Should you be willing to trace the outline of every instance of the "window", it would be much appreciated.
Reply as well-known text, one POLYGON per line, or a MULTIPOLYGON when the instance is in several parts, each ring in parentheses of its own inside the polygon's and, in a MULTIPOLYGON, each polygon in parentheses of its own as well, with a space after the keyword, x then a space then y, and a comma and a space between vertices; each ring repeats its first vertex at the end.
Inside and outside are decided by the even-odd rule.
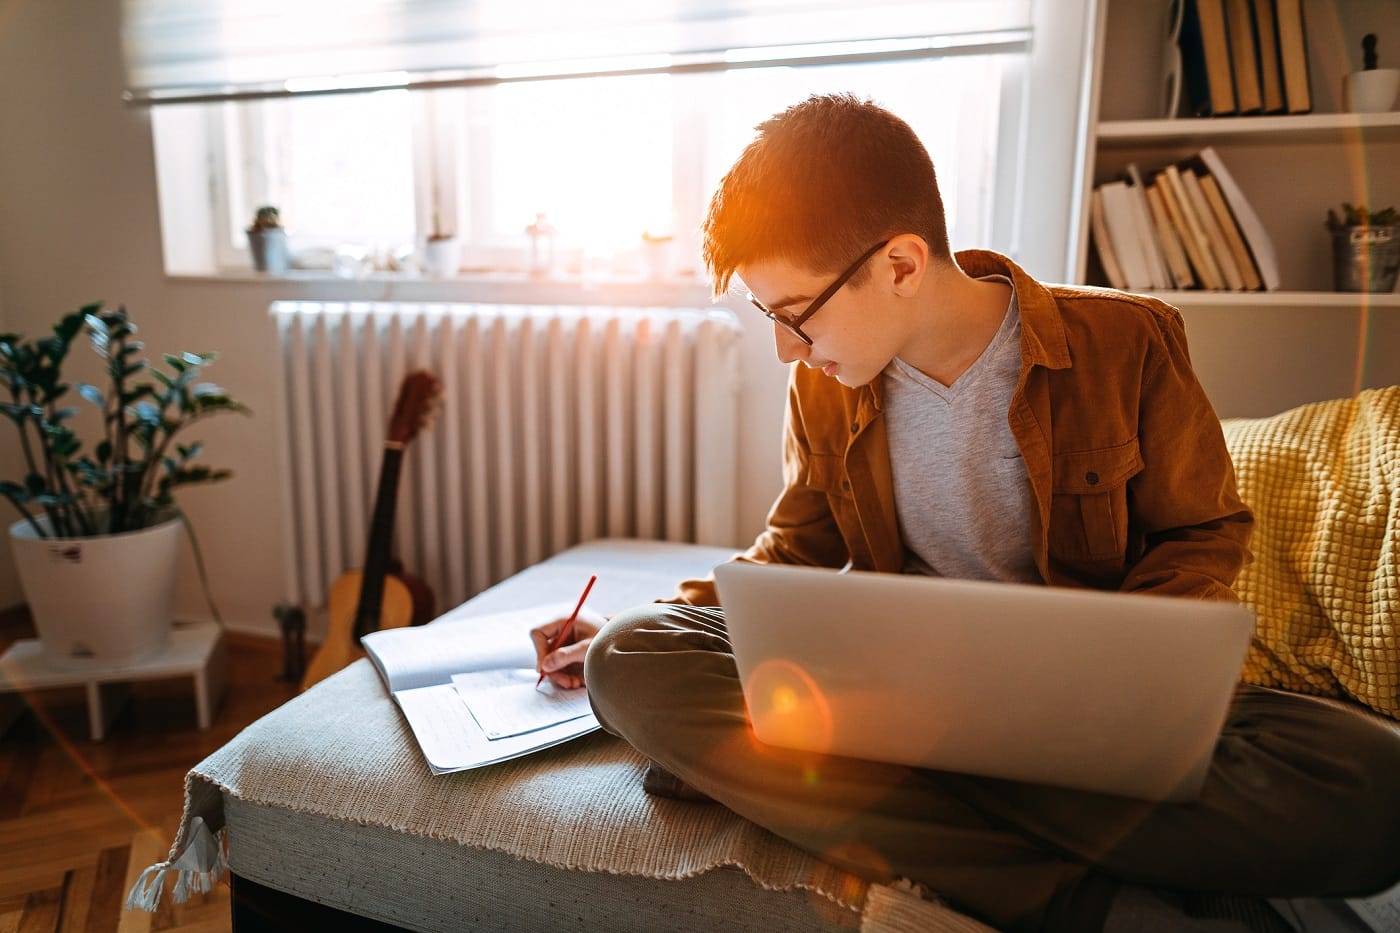
MULTIPOLYGON (((174 273, 248 269, 245 228, 262 203, 279 206, 297 266, 360 275, 379 270, 415 272, 429 236, 453 233, 461 244, 461 270, 607 278, 639 278, 660 250, 669 275, 699 275, 699 228, 710 192, 761 120, 812 93, 850 91, 882 103, 911 123, 930 151, 938 171, 954 247, 989 245, 1009 252, 1013 235, 1006 203, 1018 198, 1030 32, 973 30, 948 39, 859 40, 652 56, 638 69, 635 56, 568 63, 559 77, 520 74, 550 66, 507 64, 453 78, 417 82, 407 71, 361 78, 376 89, 347 92, 343 79, 329 95, 302 95, 307 79, 282 81, 280 90, 193 95, 196 102, 155 106, 153 118, 168 265, 174 273)), ((793 0, 784 0, 768 18, 804 23, 804 39, 831 27, 818 19, 795 19, 793 0)), ((986 4, 947 0, 931 5, 985 18, 986 4)), ((845 5, 806 0, 832 19, 845 5)), ((906 11, 897 0, 871 0, 906 11)), ((708 9, 698 0, 681 8, 708 9)))

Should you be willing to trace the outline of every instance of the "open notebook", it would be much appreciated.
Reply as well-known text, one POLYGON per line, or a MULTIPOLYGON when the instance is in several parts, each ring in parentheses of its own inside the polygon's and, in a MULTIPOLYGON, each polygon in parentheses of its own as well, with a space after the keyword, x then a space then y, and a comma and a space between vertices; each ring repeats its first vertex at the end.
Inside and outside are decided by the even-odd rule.
POLYGON ((536 688, 535 653, 527 632, 541 622, 568 615, 571 604, 536 606, 499 614, 454 620, 450 615, 425 626, 381 630, 365 636, 361 642, 406 718, 434 775, 492 765, 556 745, 600 728, 583 689, 560 690, 547 681, 536 688))

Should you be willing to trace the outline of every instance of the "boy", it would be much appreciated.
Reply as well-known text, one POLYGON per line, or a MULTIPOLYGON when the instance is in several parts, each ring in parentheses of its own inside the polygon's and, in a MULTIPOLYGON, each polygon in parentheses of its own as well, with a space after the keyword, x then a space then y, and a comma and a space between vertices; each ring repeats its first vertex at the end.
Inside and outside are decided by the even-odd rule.
MULTIPOLYGON (((849 96, 814 97, 768 120, 719 185, 705 224, 704 255, 719 295, 737 274, 774 327, 777 354, 791 369, 784 446, 785 487, 745 560, 1087 587, 1226 601, 1245 558, 1252 518, 1238 498, 1219 423, 1190 367, 1180 315, 1158 300, 1097 289, 1041 285, 1004 257, 980 250, 951 255, 933 165, 913 131, 893 114, 849 96)), ((1225 930, 1245 927, 1188 917, 1169 891, 1217 891, 1251 896, 1344 895, 1378 891, 1400 878, 1400 747, 1382 728, 1300 697, 1243 686, 1236 697, 1201 798, 1193 805, 1171 805, 777 749, 753 741, 712 581, 687 581, 673 603, 642 607, 576 630, 581 641, 547 656, 542 648, 557 622, 536 630, 542 669, 562 685, 586 682, 600 721, 653 760, 653 785, 673 775, 675 791, 708 797, 818 855, 868 879, 913 878, 999 928, 1014 930, 1225 930)))

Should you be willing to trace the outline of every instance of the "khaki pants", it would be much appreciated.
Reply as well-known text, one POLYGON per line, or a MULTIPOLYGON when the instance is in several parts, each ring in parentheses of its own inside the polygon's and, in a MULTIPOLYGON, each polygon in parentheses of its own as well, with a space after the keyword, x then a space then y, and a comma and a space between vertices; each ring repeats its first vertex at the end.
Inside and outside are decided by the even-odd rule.
POLYGON ((1201 798, 1191 805, 1152 804, 1118 797, 779 749, 756 742, 749 726, 721 609, 655 604, 617 615, 596 638, 586 659, 586 681, 602 726, 693 786, 738 813, 824 859, 872 881, 905 877, 924 883, 967 911, 1004 930, 1097 930, 1118 882, 1259 896, 1344 896, 1374 893, 1400 880, 1400 740, 1381 725, 1315 700, 1260 688, 1241 687, 1234 700, 1201 798))

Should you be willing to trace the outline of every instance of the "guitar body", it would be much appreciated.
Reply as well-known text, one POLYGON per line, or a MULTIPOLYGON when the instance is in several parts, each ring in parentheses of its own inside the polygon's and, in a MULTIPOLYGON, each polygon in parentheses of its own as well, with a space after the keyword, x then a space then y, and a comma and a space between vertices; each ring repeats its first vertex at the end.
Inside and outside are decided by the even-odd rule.
MULTIPOLYGON (((363 574, 356 570, 344 573, 333 584, 328 594, 328 626, 326 638, 308 666, 302 684, 303 691, 366 654, 354 635, 355 618, 363 583, 363 574)), ((405 627, 413 623, 414 601, 410 589, 394 576, 387 576, 383 582, 383 593, 379 628, 405 627)))

